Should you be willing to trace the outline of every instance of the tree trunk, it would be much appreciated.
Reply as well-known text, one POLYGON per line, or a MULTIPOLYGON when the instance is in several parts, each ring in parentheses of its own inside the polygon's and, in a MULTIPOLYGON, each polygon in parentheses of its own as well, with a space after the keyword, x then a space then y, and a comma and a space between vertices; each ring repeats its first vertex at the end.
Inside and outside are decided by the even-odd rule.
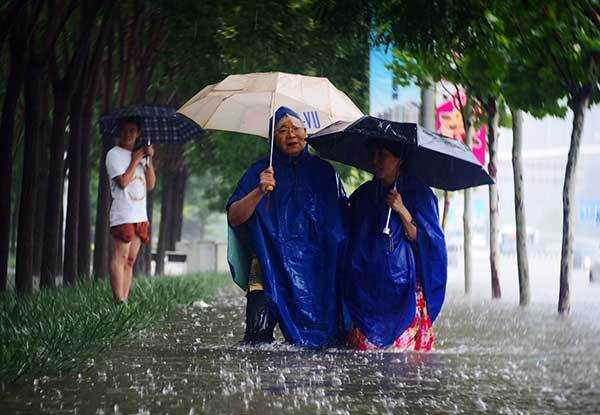
POLYGON ((168 249, 171 250, 176 250, 176 244, 179 239, 179 234, 183 219, 183 197, 185 184, 184 181, 184 174, 182 168, 173 174, 172 185, 174 190, 172 193, 170 223, 170 227, 168 249))
POLYGON ((421 88, 421 99, 420 118, 420 122, 423 127, 431 131, 435 131, 435 118, 436 102, 435 104, 436 87, 433 81, 430 86, 421 88))
POLYGON ((25 118, 25 132, 22 187, 19 214, 15 284, 17 293, 21 295, 31 293, 33 286, 33 272, 34 226, 36 205, 37 199, 36 185, 35 181, 38 161, 38 141, 40 121, 40 91, 43 68, 31 61, 26 69, 25 88, 25 101, 26 105, 25 118))
POLYGON ((50 162, 48 178, 48 188, 46 213, 46 226, 44 236, 40 282, 40 287, 55 287, 55 277, 59 274, 59 268, 62 261, 62 255, 59 255, 59 244, 62 245, 62 231, 61 227, 62 221, 62 211, 64 184, 64 164, 65 142, 68 96, 63 93, 62 89, 54 87, 54 115, 50 151, 50 162))
MULTIPOLYGON (((94 259, 93 270, 96 279, 104 279, 109 273, 110 245, 109 226, 109 217, 111 202, 111 197, 106 168, 106 154, 112 147, 112 143, 108 142, 102 138, 102 145, 101 156, 99 167, 97 206, 95 228, 94 259)), ((103 114, 107 114, 110 110, 111 106, 111 98, 113 94, 113 67, 112 57, 114 53, 113 44, 113 32, 111 28, 108 39, 107 50, 107 58, 104 68, 103 114)))
MULTIPOLYGON (((64 230, 65 224, 64 211, 65 207, 62 202, 60 206, 59 221, 58 246, 57 267, 57 276, 61 276, 62 280, 63 271, 64 267, 63 268, 64 263, 62 259, 64 258, 64 230)), ((63 189, 64 187, 64 176, 63 178, 63 189)))
POLYGON ((15 116, 17 104, 21 91, 23 80, 23 66, 24 58, 22 50, 11 43, 11 63, 5 91, 0 124, 0 293, 7 290, 7 276, 11 228, 11 198, 12 176, 12 148, 15 116))
MULTIPOLYGON (((11 254, 16 256, 17 237, 18 231, 18 220, 20 209, 21 188, 19 180, 19 185, 15 186, 16 183, 12 183, 12 187, 14 190, 14 199, 10 209, 12 210, 11 217, 10 247, 9 251, 11 254)), ((19 172, 19 176, 22 176, 22 172, 19 172)))
POLYGON ((162 176, 163 181, 162 186, 161 217, 157 250, 156 263, 156 275, 164 275, 165 252, 167 249, 167 245, 169 241, 170 225, 169 220, 171 207, 170 203, 172 199, 173 188, 172 183, 173 173, 165 171, 162 176))
MULTIPOLYGON (((152 239, 150 239, 150 243, 147 245, 142 245, 138 254, 134 267, 134 275, 140 275, 151 276, 151 263, 152 243, 152 239)), ((150 225, 150 238, 152 238, 152 217, 153 213, 154 191, 152 190, 147 193, 147 211, 148 221, 150 225)))
POLYGON ((106 168, 106 155, 111 146, 109 143, 103 142, 101 159, 99 163, 99 177, 96 218, 95 227, 94 260, 94 275, 96 279, 103 280, 108 276, 109 272, 109 216, 111 201, 111 197, 108 178, 106 168))
POLYGON ((446 229, 449 215, 449 211, 451 202, 451 193, 448 191, 444 191, 444 200, 443 211, 441 227, 444 232, 446 229))
POLYGON ((176 244, 179 240, 178 237, 178 233, 183 221, 183 199, 181 198, 183 190, 181 180, 183 174, 181 170, 178 170, 173 177, 173 189, 171 211, 172 209, 171 222, 171 230, 169 234, 169 250, 176 250, 176 244))
POLYGON ((78 277, 84 280, 89 280, 90 276, 91 262, 91 211, 90 188, 90 141, 92 110, 93 100, 87 100, 83 109, 81 125, 81 136, 80 187, 79 220, 78 251, 78 277))
POLYGON ((81 124, 83 97, 83 92, 81 88, 77 88, 71 103, 70 120, 70 137, 68 158, 69 162, 67 211, 65 233, 64 259, 63 280, 65 284, 72 284, 77 280, 78 264, 78 244, 80 219, 79 218, 81 157, 81 124))
POLYGON ((177 195, 176 202, 177 203, 175 212, 176 212, 174 232, 174 242, 175 240, 174 248, 175 250, 175 244, 182 240, 182 231, 184 219, 184 213, 185 197, 187 185, 187 182, 189 174, 186 166, 184 165, 180 171, 177 176, 176 183, 176 197, 177 195))
POLYGON ((530 299, 529 268, 528 264, 527 247, 527 233, 526 220, 524 206, 524 190, 523 177, 522 154, 522 133, 523 115, 522 111, 511 109, 513 124, 513 139, 512 158, 514 182, 514 195, 515 209, 516 231, 516 244, 519 287, 519 305, 524 306, 529 305, 530 299))
MULTIPOLYGON (((107 43, 108 35, 112 27, 110 22, 114 7, 114 0, 105 2, 106 10, 93 48, 93 52, 82 73, 83 105, 81 134, 82 148, 81 171, 79 225, 79 257, 78 268, 80 278, 87 280, 90 276, 91 262, 91 212, 90 189, 90 162, 91 126, 94 106, 101 70, 102 57, 107 43)), ((113 53, 112 49, 109 48, 108 53, 113 53)), ((107 91, 111 88, 107 86, 107 91)))
POLYGON ((150 225, 150 241, 148 245, 146 245, 146 249, 144 257, 144 261, 142 270, 145 275, 151 275, 152 271, 151 269, 152 255, 152 236, 154 232, 153 223, 154 225, 153 217, 155 193, 155 189, 149 191, 147 195, 147 212, 148 218, 150 225))
POLYGON ((559 314, 569 314, 570 310, 570 281, 573 259, 573 235, 575 208, 573 205, 575 201, 575 184, 579 151, 585 115, 585 110, 588 106, 591 93, 591 87, 586 87, 577 98, 572 100, 570 104, 574 117, 570 145, 566 167, 563 191, 563 228, 561 258, 560 273, 560 283, 558 307, 559 314))
MULTIPOLYGON (((469 295, 471 293, 472 283, 472 271, 471 238, 471 189, 465 189, 464 192, 463 228, 463 248, 464 262, 465 294, 469 295)), ((466 120, 464 120, 466 135, 465 140, 465 144, 470 148, 472 144, 472 138, 473 132, 471 127, 472 125, 472 110, 471 99, 467 94, 467 101, 465 107, 466 120)))
MULTIPOLYGON (((491 281, 492 299, 501 299, 501 289, 499 279, 499 228, 500 224, 499 213, 499 201, 498 188, 496 183, 489 185, 489 219, 490 259, 491 281)), ((489 156, 488 171, 492 179, 496 182, 498 161, 497 148, 499 114, 497 108, 497 102, 495 98, 490 98, 487 106, 488 118, 488 142, 489 156)))
POLYGON ((42 259, 44 235, 45 231, 45 218, 48 188, 49 160, 49 139, 51 129, 49 115, 48 94, 48 84, 44 78, 44 90, 41 95, 41 112, 42 116, 40 126, 40 131, 38 143, 38 161, 39 163, 36 176, 36 184, 37 200, 35 216, 35 225, 33 275, 39 277, 40 273, 42 259))

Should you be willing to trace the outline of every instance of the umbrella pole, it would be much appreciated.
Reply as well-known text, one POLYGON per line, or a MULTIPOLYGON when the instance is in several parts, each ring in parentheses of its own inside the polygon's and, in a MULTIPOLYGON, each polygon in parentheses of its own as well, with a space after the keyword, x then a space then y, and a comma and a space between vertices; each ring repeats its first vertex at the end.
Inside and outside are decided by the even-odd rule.
POLYGON ((382 232, 384 233, 382 234, 390 235, 390 230, 389 225, 391 217, 392 208, 390 207, 388 211, 387 220, 386 219, 386 224, 382 232))
POLYGON ((270 107, 270 111, 269 113, 271 122, 270 135, 270 156, 269 167, 272 167, 273 162, 274 140, 274 101, 275 95, 273 92, 272 95, 270 107))
POLYGON ((272 167, 273 163, 274 142, 274 130, 273 132, 274 126, 274 116, 272 116, 271 126, 270 141, 270 156, 269 167, 272 167))
MULTIPOLYGON (((275 94, 273 92, 272 96, 270 108, 270 118, 271 122, 270 135, 270 150, 269 167, 272 168, 273 164, 274 141, 274 115, 273 111, 275 94)), ((273 186, 270 185, 265 188, 269 192, 273 191, 273 186)))
MULTIPOLYGON (((392 209, 393 208, 389 207, 388 212, 386 223, 386 224, 382 232, 386 235, 390 235, 391 231, 389 227, 389 225, 391 218, 392 209)), ((397 185, 397 178, 394 183, 394 189, 396 189, 397 185)))

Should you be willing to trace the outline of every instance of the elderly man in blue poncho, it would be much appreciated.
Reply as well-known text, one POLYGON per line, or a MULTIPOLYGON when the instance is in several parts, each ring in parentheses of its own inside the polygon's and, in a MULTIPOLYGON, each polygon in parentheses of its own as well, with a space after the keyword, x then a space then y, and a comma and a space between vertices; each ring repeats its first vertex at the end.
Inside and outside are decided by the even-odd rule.
POLYGON ((337 174, 329 163, 309 153, 306 144, 306 131, 299 115, 289 108, 279 107, 269 125, 274 125, 275 148, 273 158, 273 166, 269 168, 269 159, 263 159, 253 164, 242 177, 227 204, 228 220, 236 235, 249 246, 254 259, 247 291, 246 327, 245 342, 272 342, 274 326, 278 323, 286 340, 292 344, 312 348, 321 348, 335 345, 340 339, 338 280, 338 263, 346 236, 342 221, 342 212, 345 201, 345 195, 337 174))

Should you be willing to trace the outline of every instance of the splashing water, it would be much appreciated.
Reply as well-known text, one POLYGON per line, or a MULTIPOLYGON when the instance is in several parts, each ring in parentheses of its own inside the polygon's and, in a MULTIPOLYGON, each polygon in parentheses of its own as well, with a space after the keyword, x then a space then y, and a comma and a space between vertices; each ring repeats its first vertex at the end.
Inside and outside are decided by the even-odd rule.
POLYGON ((228 292, 211 302, 181 309, 167 322, 152 330, 146 330, 95 359, 86 370, 73 374, 24 380, 15 385, 3 385, 0 401, 0 413, 20 413, 27 414, 72 412, 105 414, 146 413, 304 414, 309 413, 334 414, 427 413, 596 413, 600 407, 600 307, 596 304, 565 319, 557 317, 554 305, 539 304, 523 309, 508 303, 472 300, 451 295, 435 327, 438 341, 434 353, 361 352, 344 349, 321 351, 305 350, 282 343, 256 347, 240 346, 244 326, 244 299, 236 292, 228 292))

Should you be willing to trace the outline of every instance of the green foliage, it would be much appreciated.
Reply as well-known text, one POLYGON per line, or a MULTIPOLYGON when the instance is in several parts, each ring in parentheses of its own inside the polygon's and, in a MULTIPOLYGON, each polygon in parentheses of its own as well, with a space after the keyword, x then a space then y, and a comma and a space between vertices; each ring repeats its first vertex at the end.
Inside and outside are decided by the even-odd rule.
MULTIPOLYGON (((176 77, 167 86, 176 88, 181 104, 190 98, 206 85, 217 82, 230 74, 241 73, 279 71, 326 77, 347 94, 364 112, 368 112, 368 26, 355 26, 352 33, 344 32, 322 16, 324 12, 315 1, 278 1, 270 0, 250 1, 200 2, 189 0, 170 2, 158 0, 154 2, 165 15, 169 29, 170 45, 165 60, 176 67, 176 77)), ((192 175, 201 175, 209 210, 222 211, 225 203, 242 174, 254 161, 269 156, 268 143, 262 138, 213 131, 185 153, 192 175)), ((343 169, 344 177, 348 169, 343 169)))
POLYGON ((269 145, 266 139, 254 136, 215 131, 206 135, 201 142, 193 145, 185 154, 191 171, 203 177, 204 196, 208 203, 208 209, 215 211, 224 211, 226 201, 236 187, 238 181, 246 170, 252 163, 269 155, 269 145))
POLYGON ((390 44, 397 48, 392 66, 397 84, 403 85, 410 82, 424 83, 429 77, 434 81, 445 79, 466 89, 481 101, 502 95, 510 106, 527 111, 538 117, 546 115, 564 116, 570 99, 576 97, 585 84, 593 89, 591 102, 597 102, 600 97, 598 90, 598 68, 600 60, 600 22, 597 5, 587 1, 495 1, 468 0, 464 1, 440 0, 424 5, 419 2, 393 1, 382 1, 376 18, 378 39, 381 43, 390 44))
POLYGON ((504 89, 504 93, 509 105, 529 112, 536 116, 553 115, 564 116, 567 107, 586 88, 592 88, 590 104, 597 102, 600 98, 598 83, 600 56, 598 45, 600 41, 600 22, 598 18, 598 6, 593 7, 591 1, 536 1, 527 2, 494 2, 494 7, 490 12, 498 23, 494 25, 499 37, 507 39, 508 59, 508 78, 504 89), (518 4, 520 13, 513 13, 518 4))
POLYGON ((14 381, 24 376, 46 375, 81 368, 87 361, 133 333, 150 326, 165 318, 179 304, 188 304, 195 300, 211 296, 228 282, 227 276, 215 274, 197 275, 198 276, 140 279, 134 282, 129 304, 117 306, 113 301, 109 282, 83 283, 60 290, 45 291, 23 298, 7 295, 0 298, 0 379, 14 381))

